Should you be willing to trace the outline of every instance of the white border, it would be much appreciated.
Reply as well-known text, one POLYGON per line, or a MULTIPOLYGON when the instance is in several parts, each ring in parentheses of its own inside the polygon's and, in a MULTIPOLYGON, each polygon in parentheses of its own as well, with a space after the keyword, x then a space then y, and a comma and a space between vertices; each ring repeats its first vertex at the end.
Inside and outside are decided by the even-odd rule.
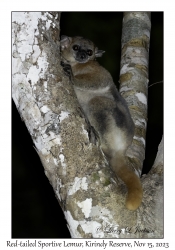
MULTIPOLYGON (((170 243, 170 249, 175 249, 174 230, 175 215, 174 208, 174 190, 175 166, 174 154, 175 148, 174 144, 175 114, 175 102, 174 104, 175 96, 175 78, 174 74, 175 70, 175 48, 174 50, 175 43, 174 34, 175 18, 173 1, 154 1, 150 0, 144 1, 132 1, 128 0, 120 1, 96 1, 92 0, 86 1, 74 1, 76 0, 58 1, 53 0, 45 1, 23 1, 7 0, 1 2, 0 29, 1 38, 0 41, 1 60, 0 73, 1 78, 0 105, 1 122, 0 129, 1 146, 0 150, 1 154, 0 161, 0 165, 1 169, 0 173, 0 249, 6 249, 6 240, 11 240, 11 11, 22 11, 26 10, 30 11, 35 10, 35 11, 48 10, 77 11, 133 11, 164 11, 164 66, 165 74, 164 81, 165 87, 164 102, 165 100, 164 109, 165 137, 165 196, 164 201, 165 205, 164 218, 165 232, 163 240, 140 240, 140 242, 166 242, 170 243)), ((124 240, 121 242, 131 242, 132 240, 124 240)), ((28 247, 23 249, 29 249, 28 247)), ((148 249, 146 246, 144 249, 148 249)))

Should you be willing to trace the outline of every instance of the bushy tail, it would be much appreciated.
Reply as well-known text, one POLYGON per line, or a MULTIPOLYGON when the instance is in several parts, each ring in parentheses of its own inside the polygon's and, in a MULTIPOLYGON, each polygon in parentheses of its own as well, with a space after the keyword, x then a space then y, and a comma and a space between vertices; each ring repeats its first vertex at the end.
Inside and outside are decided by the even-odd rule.
POLYGON ((140 205, 142 201, 143 192, 140 180, 138 176, 128 168, 128 167, 123 156, 121 156, 117 155, 111 159, 110 163, 113 170, 120 179, 126 184, 128 191, 128 193, 126 201, 126 205, 127 209, 132 210, 136 210, 140 205))

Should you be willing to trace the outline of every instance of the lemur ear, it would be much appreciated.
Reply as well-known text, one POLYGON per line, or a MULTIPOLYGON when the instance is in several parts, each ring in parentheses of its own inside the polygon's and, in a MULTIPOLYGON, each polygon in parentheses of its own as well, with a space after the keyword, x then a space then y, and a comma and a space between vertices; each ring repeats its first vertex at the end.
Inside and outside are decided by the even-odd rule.
POLYGON ((106 52, 102 50, 98 50, 97 46, 95 49, 95 57, 102 57, 103 53, 104 53, 106 52))
POLYGON ((64 35, 62 35, 61 38, 60 42, 61 50, 63 50, 69 46, 72 40, 72 38, 64 35))

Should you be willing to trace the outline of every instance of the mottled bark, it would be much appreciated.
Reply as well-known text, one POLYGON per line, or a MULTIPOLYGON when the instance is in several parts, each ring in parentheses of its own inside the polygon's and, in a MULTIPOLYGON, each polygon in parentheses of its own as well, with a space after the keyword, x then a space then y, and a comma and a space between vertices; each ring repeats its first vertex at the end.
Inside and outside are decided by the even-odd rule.
MULTIPOLYGON (((150 12, 125 12, 123 20, 122 39, 122 45, 120 79, 120 92, 127 102, 132 117, 135 124, 135 133, 131 147, 128 149, 127 154, 132 167, 140 174, 141 174, 143 163, 145 156, 145 143, 147 120, 147 106, 148 84, 149 47, 151 24, 151 16, 150 12)), ((163 140, 161 142, 155 162, 149 174, 141 178, 143 186, 144 193, 142 205, 139 209, 138 216, 138 220, 139 228, 143 230, 146 228, 150 228, 154 232, 153 234, 143 233, 142 238, 155 237, 163 237, 163 140)))
POLYGON ((148 78, 149 49, 150 35, 151 24, 150 17, 150 13, 146 12, 124 12, 122 35, 121 54, 120 86, 120 91, 122 95, 126 100, 128 104, 131 114, 135 124, 135 133, 132 145, 128 151, 128 155, 133 165, 140 174, 142 170, 142 166, 145 155, 145 140, 147 120, 147 102, 148 78))

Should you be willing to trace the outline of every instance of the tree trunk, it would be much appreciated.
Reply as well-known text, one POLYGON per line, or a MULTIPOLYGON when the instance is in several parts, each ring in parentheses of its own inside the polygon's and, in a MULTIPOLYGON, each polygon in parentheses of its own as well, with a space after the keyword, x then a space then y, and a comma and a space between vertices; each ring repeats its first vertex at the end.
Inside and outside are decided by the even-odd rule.
MULTIPOLYGON (((65 215, 72 238, 159 238, 163 237, 162 214, 163 191, 162 176, 162 143, 159 148, 159 152, 152 171, 142 179, 144 190, 144 198, 141 207, 136 211, 132 212, 125 208, 126 188, 120 180, 114 178, 109 166, 99 146, 99 142, 89 124, 81 111, 72 86, 68 79, 64 74, 60 65, 59 32, 60 13, 54 12, 12 12, 12 54, 13 72, 12 81, 12 96, 21 117, 24 121, 35 145, 36 150, 40 158, 47 176, 53 188, 59 203, 65 215), (153 217, 157 218, 154 223, 150 222, 153 217)), ((150 15, 146 13, 131 13, 127 12, 124 17, 122 44, 122 58, 121 62, 120 91, 127 100, 136 128, 133 144, 128 151, 128 160, 140 175, 144 156, 146 121, 147 73, 150 24, 150 15), (140 63, 144 59, 144 64, 140 63)))

